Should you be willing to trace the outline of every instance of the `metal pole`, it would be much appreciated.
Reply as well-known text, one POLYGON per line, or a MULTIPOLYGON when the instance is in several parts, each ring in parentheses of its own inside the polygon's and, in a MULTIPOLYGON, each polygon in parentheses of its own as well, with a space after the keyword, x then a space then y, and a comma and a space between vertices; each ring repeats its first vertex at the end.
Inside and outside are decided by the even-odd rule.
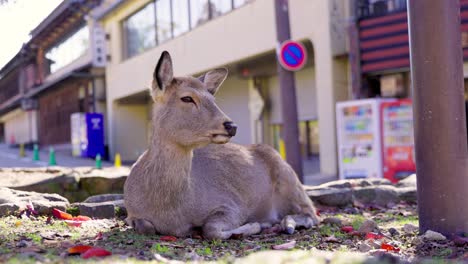
POLYGON ((414 102, 414 126, 416 155, 418 200, 420 231, 432 230, 450 235, 462 231, 468 231, 468 165, 467 132, 465 125, 463 69, 463 57, 461 44, 460 23, 460 7, 459 0, 408 0, 408 10, 411 53, 411 71, 414 102))
MULTIPOLYGON (((281 93, 282 115, 283 122, 282 133, 284 139, 286 152, 286 160, 292 167, 297 174, 301 182, 304 182, 303 176, 302 161, 300 150, 298 124, 298 118, 296 96, 294 73, 284 69, 277 62, 277 68, 281 93)), ((289 11, 288 0, 275 0, 276 27, 278 46, 283 42, 290 39, 289 11)))

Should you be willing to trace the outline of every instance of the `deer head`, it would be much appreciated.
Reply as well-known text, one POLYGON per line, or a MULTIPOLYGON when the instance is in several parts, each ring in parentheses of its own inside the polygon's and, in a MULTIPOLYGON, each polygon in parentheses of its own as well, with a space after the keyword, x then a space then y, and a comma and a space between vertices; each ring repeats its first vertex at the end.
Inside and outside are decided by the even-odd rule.
POLYGON ((226 68, 221 68, 210 71, 198 78, 190 77, 173 77, 173 66, 170 54, 164 50, 159 60, 154 71, 151 91, 151 95, 154 101, 153 118, 154 133, 173 143, 186 148, 192 148, 201 147, 211 143, 222 144, 229 142, 230 138, 236 134, 237 127, 226 114, 222 112, 216 104, 214 96, 222 83, 226 79, 228 72, 226 68))

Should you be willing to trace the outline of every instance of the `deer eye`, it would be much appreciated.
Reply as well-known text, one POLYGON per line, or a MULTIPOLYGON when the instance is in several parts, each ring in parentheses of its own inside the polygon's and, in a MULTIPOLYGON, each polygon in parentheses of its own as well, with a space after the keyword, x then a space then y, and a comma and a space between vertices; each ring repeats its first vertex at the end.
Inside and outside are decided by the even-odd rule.
POLYGON ((182 97, 181 100, 182 101, 186 103, 195 103, 192 97, 188 96, 184 96, 186 97, 182 97))

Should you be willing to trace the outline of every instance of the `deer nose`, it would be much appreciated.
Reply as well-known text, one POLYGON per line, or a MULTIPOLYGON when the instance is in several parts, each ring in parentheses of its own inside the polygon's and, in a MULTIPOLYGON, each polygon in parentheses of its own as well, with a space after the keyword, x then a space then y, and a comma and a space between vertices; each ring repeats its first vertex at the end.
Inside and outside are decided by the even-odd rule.
POLYGON ((238 126, 234 123, 229 121, 230 122, 224 122, 223 124, 228 134, 228 135, 232 137, 236 135, 237 127, 238 126))

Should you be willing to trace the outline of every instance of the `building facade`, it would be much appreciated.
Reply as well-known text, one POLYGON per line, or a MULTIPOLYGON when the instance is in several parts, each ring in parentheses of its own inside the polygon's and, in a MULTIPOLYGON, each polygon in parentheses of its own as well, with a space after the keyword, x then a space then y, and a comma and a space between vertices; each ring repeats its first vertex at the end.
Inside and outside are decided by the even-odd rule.
POLYGON ((37 143, 41 146, 61 146, 65 148, 71 148, 71 114, 78 112, 106 112, 105 99, 105 80, 104 76, 105 56, 105 36, 102 29, 90 18, 89 13, 100 6, 102 1, 87 0, 85 1, 64 1, 55 8, 36 28, 31 31, 31 39, 25 43, 17 56, 1 70, 2 74, 0 81, 0 93, 4 97, 0 101, 0 122, 4 129, 4 139, 12 144, 31 143, 37 143))
MULTIPOLYGON (((353 79, 358 80, 353 83, 354 98, 381 97, 398 97, 402 98, 411 97, 410 60, 407 7, 405 0, 356 0, 356 7, 356 33, 351 39, 351 54, 359 58, 351 64, 353 79)), ((461 29, 464 65, 465 87, 465 101, 468 97, 468 0, 460 0, 461 29)))
MULTIPOLYGON (((231 73, 217 94, 218 105, 239 125, 238 134, 232 141, 243 144, 264 143, 279 148, 282 123, 281 106, 280 93, 276 65, 276 33, 274 1, 268 0, 195 0, 136 0, 132 1, 117 1, 107 9, 95 16, 101 21, 107 35, 108 62, 106 66, 108 130, 110 153, 121 153, 123 160, 135 160, 146 148, 151 132, 151 102, 148 91, 155 65, 162 51, 168 50, 173 57, 175 76, 198 75, 216 67, 227 67, 231 73), (264 105, 260 112, 257 106, 264 105)), ((337 165, 335 123, 335 102, 348 99, 350 95, 347 28, 351 9, 347 0, 292 0, 289 4, 291 39, 302 42, 308 50, 309 60, 305 68, 295 73, 296 89, 298 104, 300 139, 304 160, 317 163, 314 169, 305 169, 305 174, 316 173, 337 175, 337 165), (313 160, 319 154, 320 160, 313 160)))

